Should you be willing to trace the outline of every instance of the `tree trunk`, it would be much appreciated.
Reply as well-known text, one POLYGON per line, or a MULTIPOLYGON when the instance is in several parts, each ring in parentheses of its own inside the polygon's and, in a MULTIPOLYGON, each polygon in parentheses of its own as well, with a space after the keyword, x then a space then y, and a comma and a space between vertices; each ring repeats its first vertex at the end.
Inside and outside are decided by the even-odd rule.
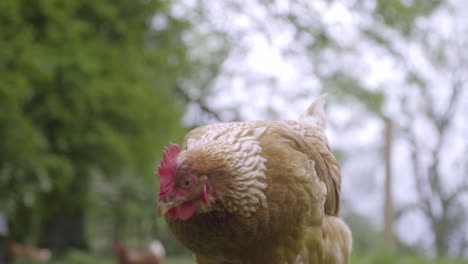
POLYGON ((391 251, 394 247, 394 236, 393 229, 394 213, 393 209, 392 186, 392 164, 391 166, 392 158, 391 154, 392 152, 393 137, 392 132, 392 121, 389 117, 384 117, 385 125, 385 149, 384 153, 385 167, 385 186, 384 209, 384 246, 391 251))
POLYGON ((447 254, 447 246, 445 242, 445 234, 435 232, 435 240, 436 252, 436 256, 440 258, 445 257, 447 254))
POLYGON ((48 221, 43 224, 43 227, 41 239, 41 246, 48 248, 59 254, 63 253, 67 250, 73 248, 86 250, 88 247, 85 237, 85 215, 83 209, 79 209, 72 213, 56 215, 48 221))
POLYGON ((70 249, 79 249, 88 250, 88 244, 86 238, 86 212, 85 208, 88 203, 88 182, 89 180, 86 173, 80 173, 81 177, 74 180, 69 186, 68 191, 56 192, 49 193, 44 197, 43 204, 43 208, 47 216, 42 222, 42 227, 40 239, 40 246, 50 248, 56 254, 61 254, 70 249))

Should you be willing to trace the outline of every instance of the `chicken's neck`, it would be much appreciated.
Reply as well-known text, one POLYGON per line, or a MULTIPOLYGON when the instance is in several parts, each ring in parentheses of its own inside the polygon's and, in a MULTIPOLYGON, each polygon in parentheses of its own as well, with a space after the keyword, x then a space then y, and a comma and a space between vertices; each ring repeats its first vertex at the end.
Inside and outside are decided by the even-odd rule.
POLYGON ((268 128, 264 126, 253 127, 246 123, 240 123, 230 127, 222 128, 208 132, 201 137, 188 140, 187 146, 187 150, 182 152, 180 156, 181 161, 186 158, 187 152, 204 153, 209 161, 221 161, 227 170, 226 176, 213 181, 213 198, 221 203, 224 209, 233 214, 249 217, 261 207, 268 208, 267 200, 265 192, 268 187, 265 174, 266 168, 265 164, 267 160, 262 155, 262 148, 260 144, 259 139, 268 128), (217 186, 216 182, 222 182, 222 186, 217 186))

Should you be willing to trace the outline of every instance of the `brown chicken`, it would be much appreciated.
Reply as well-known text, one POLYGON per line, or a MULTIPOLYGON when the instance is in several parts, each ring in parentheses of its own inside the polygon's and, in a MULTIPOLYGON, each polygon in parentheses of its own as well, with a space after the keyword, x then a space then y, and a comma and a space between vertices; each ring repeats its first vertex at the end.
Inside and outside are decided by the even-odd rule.
POLYGON ((153 241, 150 245, 148 249, 140 251, 128 248, 125 247, 118 242, 115 243, 113 248, 114 254, 119 264, 162 264, 165 257, 165 251, 163 245, 158 241, 153 241))
POLYGON ((7 242, 7 249, 8 259, 13 260, 21 260, 19 259, 27 260, 31 260, 40 262, 45 261, 49 261, 52 256, 50 250, 25 245, 20 243, 14 242, 7 242))
POLYGON ((234 264, 287 264, 343 264, 348 262, 352 244, 351 232, 343 221, 339 219, 341 178, 339 166, 328 145, 324 131, 326 124, 322 97, 311 105, 298 121, 261 121, 218 123, 196 128, 187 134, 181 147, 173 143, 165 151, 157 172, 160 180, 160 188, 158 209, 160 214, 167 214, 166 220, 175 237, 193 252, 199 264, 225 263, 234 264))

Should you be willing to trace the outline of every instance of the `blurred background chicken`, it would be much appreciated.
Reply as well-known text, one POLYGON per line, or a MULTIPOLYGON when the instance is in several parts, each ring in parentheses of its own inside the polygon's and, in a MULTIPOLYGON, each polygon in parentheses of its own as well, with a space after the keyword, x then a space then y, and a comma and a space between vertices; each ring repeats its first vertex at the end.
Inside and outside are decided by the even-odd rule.
POLYGON ((8 242, 7 245, 7 253, 8 259, 12 261, 19 260, 29 260, 41 262, 49 261, 52 256, 51 252, 47 249, 39 248, 15 242, 8 242))
POLYGON ((164 259, 166 254, 164 247, 160 241, 155 240, 151 243, 147 249, 141 251, 125 247, 119 242, 115 243, 113 248, 114 254, 119 264, 160 264, 164 263, 164 259))
POLYGON ((345 223, 338 218, 340 206, 340 186, 341 182, 339 166, 328 145, 324 130, 326 126, 322 97, 311 105, 298 121, 262 121, 219 123, 196 128, 185 137, 182 147, 172 143, 165 151, 163 159, 157 172, 160 178, 160 194, 159 211, 162 215, 168 212, 166 219, 174 235, 196 255, 197 263, 292 263, 337 264, 348 263, 351 246, 351 234, 345 223))

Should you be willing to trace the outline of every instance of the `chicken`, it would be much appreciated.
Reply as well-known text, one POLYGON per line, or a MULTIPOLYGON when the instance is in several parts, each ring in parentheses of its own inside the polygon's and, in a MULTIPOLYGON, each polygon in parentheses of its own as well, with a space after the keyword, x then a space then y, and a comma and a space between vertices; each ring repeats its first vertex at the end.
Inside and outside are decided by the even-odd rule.
POLYGON ((38 261, 41 262, 50 260, 52 256, 50 250, 25 245, 20 243, 14 242, 8 242, 6 246, 7 250, 8 259, 13 260, 20 260, 18 259, 38 261))
POLYGON ((282 264, 347 264, 352 244, 351 233, 346 224, 339 218, 341 178, 339 166, 328 145, 324 130, 326 126, 323 98, 318 98, 297 121, 259 121, 220 123, 203 126, 193 130, 186 135, 182 145, 171 144, 163 153, 163 158, 157 172, 160 182, 160 188, 158 210, 160 215, 164 215, 170 229, 177 239, 194 253, 198 264, 224 263, 229 264, 259 264, 263 263, 282 264))
POLYGON ((119 242, 115 243, 113 248, 114 254, 117 259, 119 264, 162 264, 165 257, 165 251, 163 246, 161 242, 157 241, 153 241, 147 250, 139 251, 132 249, 123 247, 119 242))

